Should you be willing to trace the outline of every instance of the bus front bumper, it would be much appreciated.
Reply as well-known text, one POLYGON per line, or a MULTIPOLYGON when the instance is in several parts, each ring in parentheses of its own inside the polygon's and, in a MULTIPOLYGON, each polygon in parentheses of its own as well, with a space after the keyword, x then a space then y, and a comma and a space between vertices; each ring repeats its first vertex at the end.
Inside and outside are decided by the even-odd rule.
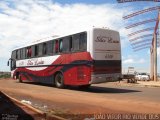
POLYGON ((95 84, 107 82, 111 82, 120 81, 121 79, 121 74, 120 73, 116 73, 114 74, 92 74, 91 77, 91 82, 90 80, 89 84, 95 84))

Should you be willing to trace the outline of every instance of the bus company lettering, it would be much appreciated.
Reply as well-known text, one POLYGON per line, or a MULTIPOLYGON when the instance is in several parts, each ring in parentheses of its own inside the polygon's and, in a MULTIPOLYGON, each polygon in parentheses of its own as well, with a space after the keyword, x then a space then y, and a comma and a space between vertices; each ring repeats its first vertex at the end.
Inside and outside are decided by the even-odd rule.
POLYGON ((35 65, 40 65, 44 64, 44 61, 43 60, 37 61, 39 60, 35 61, 35 65))
POLYGON ((25 65, 24 64, 24 61, 23 61, 18 64, 21 66, 25 65))
POLYGON ((94 41, 97 42, 101 42, 114 43, 119 43, 119 41, 115 40, 114 41, 111 37, 101 36, 97 36, 96 40, 94 41))
POLYGON ((31 61, 33 60, 28 60, 27 66, 28 65, 40 65, 44 64, 44 61, 43 60, 37 61, 39 60, 31 61))
POLYGON ((28 61, 27 65, 34 65, 33 61, 29 60, 28 61))

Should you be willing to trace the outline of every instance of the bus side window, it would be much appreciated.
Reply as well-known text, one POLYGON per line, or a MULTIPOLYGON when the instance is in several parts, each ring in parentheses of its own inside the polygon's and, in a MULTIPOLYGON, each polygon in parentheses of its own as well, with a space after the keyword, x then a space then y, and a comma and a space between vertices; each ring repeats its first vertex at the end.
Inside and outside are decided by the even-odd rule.
POLYGON ((52 53, 55 53, 55 44, 56 42, 55 41, 51 41, 52 49, 52 53))
POLYGON ((86 32, 84 32, 80 34, 79 45, 80 50, 83 51, 87 49, 87 36, 86 32))
POLYGON ((20 59, 23 59, 22 50, 23 49, 18 50, 20 51, 20 59))
POLYGON ((16 59, 16 51, 13 51, 11 57, 12 59, 16 59))
POLYGON ((39 51, 38 45, 35 45, 35 54, 34 52, 35 56, 36 58, 38 55, 38 49, 39 51))
POLYGON ((59 49, 59 45, 58 40, 55 40, 55 53, 58 53, 59 49))
POLYGON ((46 44, 46 51, 47 55, 51 55, 53 53, 54 47, 53 49, 54 45, 53 47, 53 41, 48 41, 46 44))
POLYGON ((30 58, 32 54, 32 50, 30 46, 29 51, 29 56, 30 58))
POLYGON ((16 52, 16 59, 18 59, 18 50, 14 51, 16 52))
POLYGON ((74 35, 73 36, 73 51, 78 51, 79 49, 79 40, 80 36, 79 38, 80 34, 76 34, 74 35))
POLYGON ((43 54, 43 44, 39 44, 38 46, 39 46, 38 56, 42 56, 43 54))
POLYGON ((69 38, 69 51, 72 51, 73 49, 73 41, 71 40, 73 40, 71 35, 69 38))
POLYGON ((22 51, 22 58, 25 59, 26 57, 26 48, 23 48, 22 51))
POLYGON ((63 42, 63 52, 66 53, 70 51, 70 46, 69 48, 70 45, 69 44, 70 40, 69 42, 70 38, 69 36, 66 37, 64 37, 63 42))
POLYGON ((21 49, 17 50, 17 58, 19 61, 20 57, 20 50, 21 49))
POLYGON ((47 52, 46 43, 43 43, 43 55, 46 55, 47 52))
POLYGON ((27 50, 27 57, 30 58, 32 54, 32 52, 31 47, 28 47, 27 50))
POLYGON ((31 57, 35 57, 35 46, 31 46, 32 52, 32 53, 31 57))
POLYGON ((63 39, 60 39, 59 42, 59 52, 63 52, 63 39))

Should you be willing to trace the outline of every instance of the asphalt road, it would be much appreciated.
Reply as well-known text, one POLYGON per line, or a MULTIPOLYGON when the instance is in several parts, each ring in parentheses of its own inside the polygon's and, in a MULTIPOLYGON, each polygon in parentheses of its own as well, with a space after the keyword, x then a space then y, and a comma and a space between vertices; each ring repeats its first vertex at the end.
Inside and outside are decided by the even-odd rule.
POLYGON ((131 85, 115 83, 111 83, 97 84, 90 87, 92 88, 85 90, 81 90, 76 87, 69 87, 66 89, 59 89, 52 86, 39 84, 22 83, 18 83, 17 81, 9 79, 9 80, 5 79, 7 80, 0 80, 0 91, 2 91, 15 98, 19 100, 24 100, 29 101, 33 104, 32 105, 46 112, 53 113, 88 113, 160 113, 160 87, 140 87, 135 85, 131 85))

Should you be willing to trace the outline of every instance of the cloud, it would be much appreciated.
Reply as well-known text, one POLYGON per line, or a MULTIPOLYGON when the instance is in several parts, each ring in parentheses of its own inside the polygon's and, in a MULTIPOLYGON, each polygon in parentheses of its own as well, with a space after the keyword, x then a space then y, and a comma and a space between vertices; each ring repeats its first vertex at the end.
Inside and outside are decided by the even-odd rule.
POLYGON ((143 58, 134 57, 137 55, 133 56, 131 57, 133 58, 131 58, 127 57, 129 58, 124 58, 122 61, 123 66, 122 69, 122 73, 125 74, 128 72, 128 67, 134 67, 134 70, 138 72, 149 72, 148 66, 149 68, 149 66, 145 64, 149 62, 143 58))
MULTIPOLYGON (((9 58, 11 54, 10 52, 15 48, 22 45, 30 43, 35 40, 55 35, 61 35, 70 33, 74 33, 74 32, 88 29, 94 26, 97 27, 107 27, 116 30, 120 32, 121 38, 122 49, 126 47, 127 51, 131 51, 128 48, 129 43, 129 39, 126 35, 130 33, 138 30, 139 28, 136 28, 128 30, 124 28, 128 22, 133 20, 122 20, 122 16, 130 11, 130 13, 133 11, 132 6, 128 7, 119 7, 118 4, 84 4, 80 3, 70 4, 62 4, 56 3, 51 0, 21 0, 23 1, 15 0, 5 0, 0 2, 0 43, 1 51, 0 60, 1 58, 0 65, 1 66, 0 70, 2 70, 6 64, 7 59, 9 58)), ((145 60, 132 55, 131 57, 127 57, 123 54, 123 64, 141 63, 145 63, 145 60)), ((144 29, 144 26, 140 26, 140 29, 144 29)), ((126 54, 130 54, 129 52, 126 54)))
POLYGON ((125 64, 135 63, 134 62, 134 60, 132 59, 127 59, 122 62, 125 64))
POLYGON ((121 42, 123 47, 124 45, 129 43, 126 37, 127 32, 124 28, 122 18, 123 14, 128 10, 124 8, 119 8, 114 4, 101 4, 97 5, 89 4, 63 4, 55 3, 49 0, 47 1, 43 0, 37 1, 39 0, 32 0, 24 1, 12 0, 10 1, 1 1, 0 4, 0 44, 1 50, 1 54, 0 58, 5 58, 6 60, 10 57, 11 51, 15 48, 24 44, 27 44, 38 39, 44 38, 50 36, 57 35, 61 35, 89 29, 94 26, 97 27, 107 27, 119 31, 122 38, 123 38, 121 42))
MULTIPOLYGON (((121 36, 125 36, 125 31, 122 23, 122 16, 126 10, 116 8, 114 4, 93 5, 91 4, 66 4, 64 5, 47 1, 42 1, 44 0, 39 1, 31 0, 18 2, 20 1, 15 0, 12 4, 6 1, 5 2, 1 2, 2 8, 1 6, 0 19, 0 45, 3 45, 4 52, 9 50, 10 51, 16 46, 21 46, 21 44, 27 43, 32 41, 35 40, 54 35, 60 35, 91 28, 93 26, 107 27, 111 29, 114 29, 118 31, 123 31, 121 35, 121 36), (4 44, 7 43, 7 46, 4 44)), ((8 54, 8 51, 5 55, 6 58, 8 54)))
POLYGON ((123 64, 141 64, 146 62, 143 58, 139 59, 128 58, 128 59, 123 60, 123 64))

